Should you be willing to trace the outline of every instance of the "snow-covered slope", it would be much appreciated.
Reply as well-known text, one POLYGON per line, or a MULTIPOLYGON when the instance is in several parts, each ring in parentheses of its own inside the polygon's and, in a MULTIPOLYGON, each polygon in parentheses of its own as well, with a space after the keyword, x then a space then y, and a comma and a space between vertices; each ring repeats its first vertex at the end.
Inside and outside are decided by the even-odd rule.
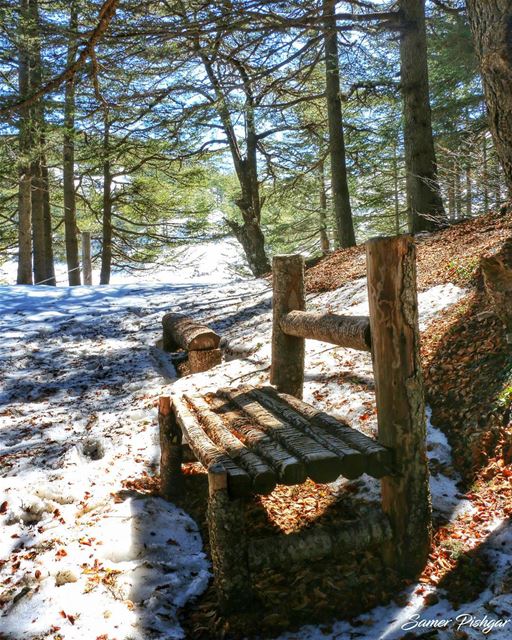
MULTIPOLYGON (((144 489, 151 488, 159 459, 156 400, 170 383, 174 390, 195 386, 203 391, 224 385, 267 381, 270 350, 271 292, 268 283, 231 276, 229 250, 222 267, 208 261, 213 254, 211 246, 197 271, 175 270, 159 274, 151 284, 137 282, 98 287, 0 287, 2 388, 0 392, 0 560, 0 633, 11 640, 61 637, 67 639, 139 639, 184 637, 175 610, 206 587, 210 573, 196 525, 182 510, 159 499, 144 497, 144 489), (176 381, 170 360, 155 347, 164 311, 187 312, 211 324, 224 338, 225 362, 214 370, 176 381)), ((375 429, 370 356, 312 341, 308 342, 305 399, 318 403, 370 433, 375 429)), ((338 290, 309 299, 310 308, 331 308, 357 314, 365 303, 365 283, 357 281, 338 290)), ((434 507, 452 517, 469 506, 458 499, 455 479, 438 473, 433 479, 434 507)), ((420 295, 420 311, 424 322, 464 293, 450 285, 420 295)), ((378 635, 369 635, 339 622, 334 637, 378 638, 393 622, 398 610, 396 606, 375 611, 378 635)), ((429 428, 430 456, 449 461, 450 450, 440 431, 429 428)), ((360 484, 366 493, 378 496, 378 483, 368 479, 360 484)), ((307 627, 293 638, 317 638, 321 632, 307 627)))

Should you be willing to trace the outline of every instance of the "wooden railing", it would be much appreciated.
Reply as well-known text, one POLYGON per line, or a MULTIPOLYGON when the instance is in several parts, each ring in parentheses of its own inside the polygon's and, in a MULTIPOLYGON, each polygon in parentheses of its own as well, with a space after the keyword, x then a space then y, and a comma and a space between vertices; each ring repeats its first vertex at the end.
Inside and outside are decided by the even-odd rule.
POLYGON ((399 564, 405 574, 414 574, 424 566, 430 548, 431 518, 428 472, 425 449, 426 427, 423 382, 420 360, 414 239, 409 236, 371 239, 366 245, 369 317, 349 316, 305 311, 304 261, 301 255, 275 256, 273 260, 273 318, 271 380, 278 392, 290 394, 301 400, 303 394, 305 339, 315 339, 358 350, 371 351, 375 382, 379 442, 394 452, 394 463, 397 474, 382 477, 382 492, 383 510, 390 517, 394 539, 388 550, 389 560, 399 564))

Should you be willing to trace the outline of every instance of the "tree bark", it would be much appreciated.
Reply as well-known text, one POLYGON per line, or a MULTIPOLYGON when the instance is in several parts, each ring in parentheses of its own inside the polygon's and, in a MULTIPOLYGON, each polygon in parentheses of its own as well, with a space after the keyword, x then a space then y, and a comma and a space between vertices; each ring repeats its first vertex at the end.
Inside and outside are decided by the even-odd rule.
POLYGON ((91 232, 82 232, 82 258, 83 280, 84 285, 92 285, 92 271, 91 248, 91 232))
POLYGON ((329 237, 327 231, 327 197, 325 179, 325 169, 323 159, 319 166, 319 224, 320 246, 322 254, 325 255, 329 253, 330 247, 329 237))
MULTIPOLYGON (((74 172, 75 164, 74 157, 75 135, 75 75, 66 81, 65 88, 63 155, 63 188, 66 256, 68 274, 68 281, 70 286, 81 285, 78 239, 78 232, 76 218, 76 198, 74 180, 74 172)), ((73 0, 70 5, 69 38, 67 58, 67 66, 71 65, 76 55, 77 49, 78 9, 77 2, 73 0)))
MULTIPOLYGON (((349 447, 363 454, 363 471, 376 478, 380 478, 393 471, 393 457, 391 451, 369 437, 337 419, 331 415, 321 411, 288 394, 279 394, 280 401, 286 403, 291 409, 307 418, 312 428, 317 429, 324 433, 330 434, 345 443, 349 447)), ((269 387, 264 387, 263 392, 275 397, 276 391, 269 387)))
POLYGON ((48 169, 46 153, 44 149, 46 145, 46 140, 44 137, 42 142, 43 150, 41 157, 41 173, 43 188, 43 212, 45 232, 45 248, 46 270, 46 284, 56 286, 56 280, 54 263, 53 242, 53 236, 51 210, 49 174, 48 169))
POLYGON ((168 500, 181 496, 184 492, 184 483, 181 464, 183 459, 182 444, 182 434, 181 430, 177 424, 171 406, 171 401, 169 396, 160 396, 159 401, 158 418, 161 453, 160 466, 160 492, 163 497, 168 500))
POLYGON ((101 260, 100 285, 109 284, 111 275, 112 259, 113 252, 112 249, 113 233, 112 216, 112 177, 110 157, 110 126, 108 108, 105 106, 104 121, 103 158, 103 204, 102 227, 102 245, 101 260))
POLYGON ((512 2, 508 0, 467 0, 466 5, 476 51, 479 61, 489 119, 489 123, 495 148, 505 175, 505 180, 510 195, 512 191, 512 2))
POLYGON ((246 472, 230 459, 226 452, 212 441, 206 434, 196 417, 188 407, 184 399, 173 397, 172 404, 174 415, 186 441, 196 457, 206 469, 213 464, 220 464, 227 470, 229 494, 234 498, 250 495, 252 484, 251 478, 246 472))
MULTIPOLYGON (((352 479, 362 475, 365 469, 364 458, 362 453, 352 448, 344 441, 308 419, 305 414, 296 410, 280 395, 271 387, 266 387, 262 389, 258 388, 252 389, 252 393, 260 404, 288 423, 315 440, 337 455, 341 463, 341 473, 344 477, 352 479)), ((286 396, 291 398, 294 396, 286 396)))
POLYGON ((282 329, 280 323, 282 316, 293 310, 304 310, 305 306, 304 287, 304 258, 299 255, 283 255, 273 257, 273 315, 271 368, 270 379, 272 384, 276 385, 278 390, 302 398, 304 378, 304 366, 305 348, 304 339, 286 335, 282 329))
POLYGON ((472 215, 473 197, 472 174, 472 169, 471 165, 468 160, 466 167, 466 217, 470 218, 472 215))
MULTIPOLYGON (((20 158, 18 170, 19 180, 18 203, 18 253, 17 284, 33 284, 32 271, 32 256, 31 183, 30 157, 31 149, 31 136, 30 109, 25 106, 19 111, 19 148, 20 158)), ((24 100, 28 96, 30 88, 27 22, 29 18, 29 0, 20 0, 20 16, 18 40, 18 78, 20 99, 24 100)))
MULTIPOLYGON (((31 144, 32 148, 30 168, 31 174, 32 228, 33 261, 34 267, 34 284, 46 284, 47 275, 45 230, 43 200, 43 184, 41 163, 42 139, 42 110, 41 99, 31 105, 31 144)), ((31 92, 37 87, 41 85, 42 79, 42 74, 39 47, 39 35, 38 31, 39 23, 38 0, 28 0, 29 14, 28 20, 30 37, 29 74, 29 83, 31 92)))
POLYGON ((242 89, 245 95, 245 105, 244 109, 246 137, 246 155, 242 155, 222 84, 214 69, 214 65, 202 48, 198 38, 194 42, 195 49, 201 60, 216 97, 215 106, 225 134, 227 139, 233 163, 241 191, 241 197, 236 200, 236 204, 241 212, 243 224, 227 219, 227 223, 244 250, 250 268, 254 276, 258 277, 270 272, 270 264, 266 255, 264 243, 264 236, 260 226, 262 202, 260 194, 257 165, 257 138, 254 110, 255 106, 251 82, 248 74, 243 65, 233 58, 232 62, 236 66, 241 78, 242 89))
POLYGON ((300 432, 280 417, 275 415, 260 405, 257 399, 251 391, 223 389, 218 392, 224 397, 233 402, 255 421, 260 428, 277 441, 305 464, 308 476, 316 482, 320 483, 331 482, 342 474, 342 464, 340 458, 311 437, 300 432))
MULTIPOLYGON (((43 98, 32 103, 31 112, 31 119, 32 127, 31 131, 33 152, 31 164, 32 186, 32 226, 34 273, 35 284, 55 285, 51 231, 51 214, 49 204, 49 193, 47 181, 45 157, 45 119, 43 98)), ((30 70, 29 75, 31 92, 37 90, 42 84, 42 69, 40 35, 40 21, 38 0, 29 0, 29 31, 31 39, 30 44, 30 70)))
POLYGON ((483 165, 483 173, 482 177, 483 187, 483 198, 484 214, 488 214, 490 206, 489 191, 489 167, 488 146, 487 141, 486 132, 484 132, 482 143, 483 165))
POLYGON ((335 314, 300 311, 292 311, 282 316, 280 322, 281 328, 286 335, 322 341, 343 347, 366 351, 371 351, 371 339, 369 318, 365 316, 343 316, 335 314))
POLYGON ((251 570, 256 571, 266 568, 288 568, 296 563, 305 563, 309 564, 327 558, 342 558, 351 552, 364 550, 377 545, 381 545, 391 539, 392 534, 388 518, 380 511, 375 508, 363 518, 346 524, 341 528, 316 528, 289 534, 285 536, 275 536, 250 540, 248 548, 249 564, 251 570))
POLYGON ((335 218, 338 233, 338 237, 341 247, 350 247, 356 245, 348 183, 344 134, 340 94, 339 68, 335 12, 336 0, 323 0, 326 84, 327 113, 329 126, 329 145, 331 165, 331 181, 335 218))
POLYGON ((226 401, 214 396, 209 400, 212 407, 221 414, 226 425, 235 432, 242 442, 248 446, 274 469, 278 477, 280 484, 291 486, 303 483, 307 477, 304 464, 254 424, 254 421, 232 410, 226 401))
POLYGON ((216 464, 208 467, 209 498, 208 502, 207 517, 213 568, 220 609, 225 613, 230 611, 245 610, 254 604, 251 586, 247 553, 247 539, 245 531, 244 504, 241 500, 232 500, 228 494, 228 475, 222 465, 216 464))
POLYGON ((166 351, 175 351, 179 348, 186 350, 204 350, 217 349, 220 342, 220 336, 207 326, 194 320, 188 316, 178 313, 168 313, 162 318, 163 334, 163 349, 166 351))
POLYGON ((254 492, 260 494, 270 494, 275 487, 277 480, 276 473, 261 459, 246 447, 225 425, 221 417, 213 412, 205 400, 199 396, 187 396, 186 399, 196 412, 205 431, 215 444, 223 448, 234 461, 247 471, 251 478, 254 492))
POLYGON ((400 0, 399 5, 402 17, 402 33, 400 43, 401 73, 401 85, 403 100, 404 126, 404 137, 409 228, 412 233, 435 230, 446 218, 439 188, 432 130, 429 92, 427 58, 427 44, 425 22, 425 0, 400 0))
POLYGON ((394 546, 387 550, 387 560, 396 566, 402 574, 408 577, 416 576, 425 566, 430 549, 432 526, 428 468, 426 454, 426 426, 423 381, 421 369, 416 286, 415 249, 412 237, 401 237, 371 240, 367 244, 368 287, 379 434, 379 442, 394 452, 395 474, 386 476, 381 480, 382 508, 389 517, 393 531, 394 546))

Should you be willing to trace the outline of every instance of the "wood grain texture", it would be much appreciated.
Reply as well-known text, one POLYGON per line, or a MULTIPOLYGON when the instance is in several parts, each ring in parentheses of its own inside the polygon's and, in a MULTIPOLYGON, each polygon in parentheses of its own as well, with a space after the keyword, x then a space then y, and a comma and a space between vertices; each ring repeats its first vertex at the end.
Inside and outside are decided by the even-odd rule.
POLYGON ((194 320, 187 315, 176 313, 168 313, 162 318, 163 336, 163 347, 164 351, 173 351, 179 348, 190 351, 195 350, 200 350, 217 349, 221 338, 211 329, 207 326, 194 320))
POLYGON ((258 426, 268 435, 274 439, 305 464, 308 476, 316 482, 331 482, 341 475, 342 469, 342 464, 338 456, 327 449, 321 444, 309 436, 296 429, 282 418, 274 415, 259 404, 257 399, 249 388, 242 388, 238 390, 224 389, 219 390, 220 395, 235 403, 248 415, 255 420, 258 426))
POLYGON ((305 344, 303 338, 287 335, 282 329, 280 323, 282 317, 289 312, 296 310, 303 311, 305 307, 304 284, 304 258, 299 255, 274 256, 272 269, 273 281, 273 311, 271 367, 270 380, 280 390, 301 398, 303 393, 305 344))
POLYGON ((419 352, 419 339, 414 240, 410 236, 376 239, 367 243, 368 286, 378 418, 379 442, 395 452, 396 475, 384 477, 381 482, 383 511, 389 516, 394 535, 394 547, 390 552, 390 559, 404 575, 413 576, 423 569, 428 557, 431 539, 431 509, 426 448, 426 425, 423 383, 419 352))
POLYGON ((221 417, 213 412, 206 401, 201 397, 196 395, 192 396, 186 395, 185 397, 189 403, 196 411, 197 416, 205 431, 215 444, 223 448, 232 459, 250 475, 252 482, 252 489, 255 493, 268 494, 275 488, 277 481, 277 476, 274 470, 263 460, 252 451, 247 448, 225 425, 221 417))
POLYGON ((184 399, 173 395, 172 402, 173 412, 190 448, 199 461, 207 468, 214 464, 220 464, 224 466, 228 475, 228 487, 231 497, 242 497, 250 494, 252 483, 250 476, 235 463, 231 459, 224 450, 219 447, 207 436, 196 417, 188 407, 184 399))
POLYGON ((371 338, 369 317, 363 316, 346 316, 327 313, 299 311, 292 311, 282 316, 280 323, 281 329, 286 335, 322 341, 343 347, 366 351, 371 351, 371 338))

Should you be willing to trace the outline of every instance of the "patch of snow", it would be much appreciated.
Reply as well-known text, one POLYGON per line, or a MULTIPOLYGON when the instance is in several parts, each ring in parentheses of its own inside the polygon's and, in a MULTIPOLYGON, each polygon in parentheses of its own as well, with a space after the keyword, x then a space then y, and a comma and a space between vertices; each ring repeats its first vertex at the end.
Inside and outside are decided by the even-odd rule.
MULTIPOLYGON (((184 638, 175 612, 206 588, 210 573, 196 524, 176 506, 129 488, 131 481, 150 484, 160 461, 156 403, 162 393, 196 389, 204 392, 228 385, 267 383, 269 375, 271 322, 271 291, 267 282, 234 276, 230 267, 238 262, 239 250, 224 241, 192 250, 156 277, 142 274, 137 282, 123 276, 117 284, 99 287, 0 287, 1 328, 0 365, 4 383, 0 393, 0 454, 3 464, 0 480, 0 503, 7 502, 6 512, 0 518, 0 583, 10 579, 0 593, 0 628, 9 640, 53 638, 55 626, 67 640, 105 635, 119 639, 184 638), (161 317, 168 311, 187 313, 211 325, 223 338, 224 362, 213 370, 178 380, 170 359, 156 345, 161 336, 161 317)), ((372 435, 376 428, 370 355, 308 340, 306 358, 305 399, 372 435)), ((435 509, 454 517, 463 501, 457 496, 457 475, 444 475, 451 462, 449 446, 441 432, 428 424, 429 457, 436 470, 432 485, 435 509)), ((332 637, 376 638, 387 632, 400 616, 421 610, 422 598, 412 595, 412 605, 402 612, 396 605, 379 608, 361 618, 362 626, 353 627, 347 622, 335 623, 332 637)), ((308 297, 308 308, 365 314, 366 282, 360 279, 335 291, 308 297)), ((451 285, 420 294, 420 315, 424 324, 464 293, 451 285)), ((379 500, 379 482, 365 476, 354 483, 369 499, 379 500)), ((326 638, 318 628, 309 627, 283 638, 326 638)), ((491 595, 497 607, 509 606, 498 587, 491 595)), ((505 554, 496 542, 496 562, 504 562, 505 554)))

